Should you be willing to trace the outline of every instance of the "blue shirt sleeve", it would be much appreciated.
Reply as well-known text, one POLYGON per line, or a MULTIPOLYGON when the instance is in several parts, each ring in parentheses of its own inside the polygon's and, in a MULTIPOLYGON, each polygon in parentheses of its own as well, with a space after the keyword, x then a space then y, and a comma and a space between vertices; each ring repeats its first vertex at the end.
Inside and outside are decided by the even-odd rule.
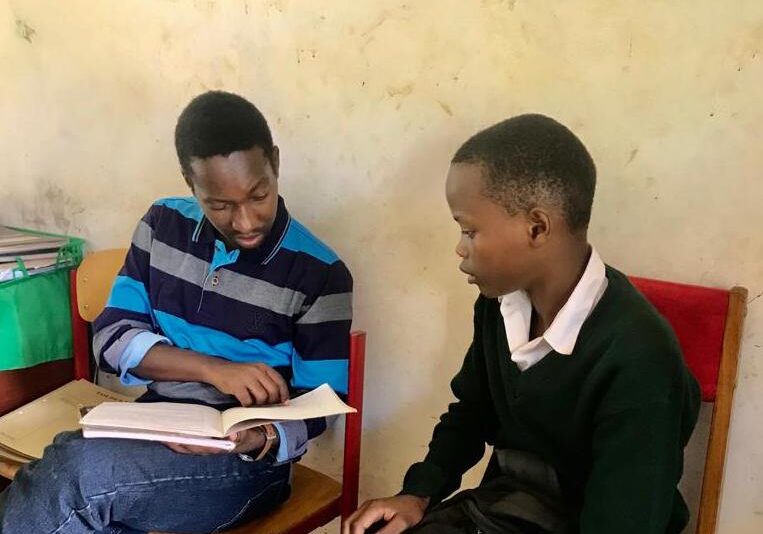
POLYGON ((171 344, 170 340, 166 337, 152 332, 145 331, 137 334, 131 339, 120 356, 119 365, 120 380, 122 384, 129 386, 150 384, 152 380, 143 379, 136 376, 129 372, 130 369, 138 366, 141 362, 150 348, 159 343, 171 344))
POLYGON ((304 421, 298 420, 278 423, 274 423, 274 427, 278 433, 279 437, 279 445, 275 460, 276 465, 290 461, 302 456, 307 452, 308 440, 307 426, 304 421))

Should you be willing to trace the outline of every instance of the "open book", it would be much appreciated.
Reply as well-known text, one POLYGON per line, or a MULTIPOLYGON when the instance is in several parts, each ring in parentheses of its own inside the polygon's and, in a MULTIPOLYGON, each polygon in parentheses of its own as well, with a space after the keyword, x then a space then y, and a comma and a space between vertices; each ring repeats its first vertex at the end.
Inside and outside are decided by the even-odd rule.
POLYGON ((225 438, 239 431, 270 423, 329 416, 356 411, 341 400, 328 384, 323 385, 284 404, 243 408, 235 407, 221 412, 211 407, 181 403, 131 403, 107 402, 99 404, 80 419, 84 437, 89 438, 107 437, 171 442, 233 450, 235 443, 225 438))
POLYGON ((131 401, 132 399, 97 386, 85 380, 74 380, 14 411, 0 417, 0 456, 17 462, 24 463, 42 456, 44 448, 52 442, 55 435, 63 431, 79 429, 80 409, 84 406, 94 406, 106 401, 131 401))

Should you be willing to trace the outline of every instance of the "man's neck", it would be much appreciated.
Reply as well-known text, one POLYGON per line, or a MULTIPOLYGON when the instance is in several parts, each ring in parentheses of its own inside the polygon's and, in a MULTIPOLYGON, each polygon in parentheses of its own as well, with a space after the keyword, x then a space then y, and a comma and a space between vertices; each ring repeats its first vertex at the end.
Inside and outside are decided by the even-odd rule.
POLYGON ((534 326, 538 335, 548 329, 559 311, 567 301, 584 273, 592 250, 585 238, 572 243, 558 254, 556 260, 549 263, 553 266, 542 274, 528 291, 528 295, 532 303, 534 314, 537 314, 537 321, 534 326))

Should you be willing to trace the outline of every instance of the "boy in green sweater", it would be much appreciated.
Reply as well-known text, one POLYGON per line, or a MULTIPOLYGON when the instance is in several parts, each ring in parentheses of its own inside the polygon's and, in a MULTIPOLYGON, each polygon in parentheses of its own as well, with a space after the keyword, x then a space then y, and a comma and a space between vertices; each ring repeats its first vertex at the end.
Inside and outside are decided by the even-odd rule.
POLYGON ((366 502, 343 526, 343 534, 370 532, 393 534, 409 529, 421 533, 480 532, 618 534, 678 534, 687 523, 688 510, 676 486, 682 475, 683 451, 697 419, 700 389, 683 362, 677 340, 668 324, 618 270, 605 265, 586 239, 597 174, 593 161, 581 141, 563 125, 542 115, 523 115, 501 122, 473 136, 455 153, 446 181, 446 199, 462 234, 455 250, 461 259, 460 268, 481 291, 474 307, 474 337, 461 369, 450 385, 456 398, 436 425, 426 458, 408 469, 400 495, 366 502), (480 488, 442 500, 459 487, 462 475, 481 458, 487 443, 495 450, 480 488))

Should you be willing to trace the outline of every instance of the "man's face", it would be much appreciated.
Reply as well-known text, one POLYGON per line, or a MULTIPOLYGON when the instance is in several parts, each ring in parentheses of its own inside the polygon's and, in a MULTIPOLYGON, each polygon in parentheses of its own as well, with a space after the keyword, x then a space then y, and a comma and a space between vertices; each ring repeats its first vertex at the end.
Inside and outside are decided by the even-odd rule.
POLYGON ((191 163, 192 175, 188 177, 194 194, 197 198, 206 217, 224 238, 229 246, 245 249, 254 249, 260 246, 272 228, 276 216, 278 201, 278 171, 279 159, 277 146, 274 149, 272 161, 267 158, 262 148, 256 146, 248 150, 233 152, 226 156, 215 156, 203 159, 193 159, 191 163))
POLYGON ((479 164, 459 163, 451 166, 446 181, 446 196, 452 215, 461 228, 461 236, 456 247, 456 254, 462 259, 459 269, 468 275, 468 282, 478 286, 482 294, 488 297, 496 297, 520 289, 528 288, 533 277, 534 263, 531 227, 524 214, 510 215, 500 204, 484 195, 483 169, 479 164))

